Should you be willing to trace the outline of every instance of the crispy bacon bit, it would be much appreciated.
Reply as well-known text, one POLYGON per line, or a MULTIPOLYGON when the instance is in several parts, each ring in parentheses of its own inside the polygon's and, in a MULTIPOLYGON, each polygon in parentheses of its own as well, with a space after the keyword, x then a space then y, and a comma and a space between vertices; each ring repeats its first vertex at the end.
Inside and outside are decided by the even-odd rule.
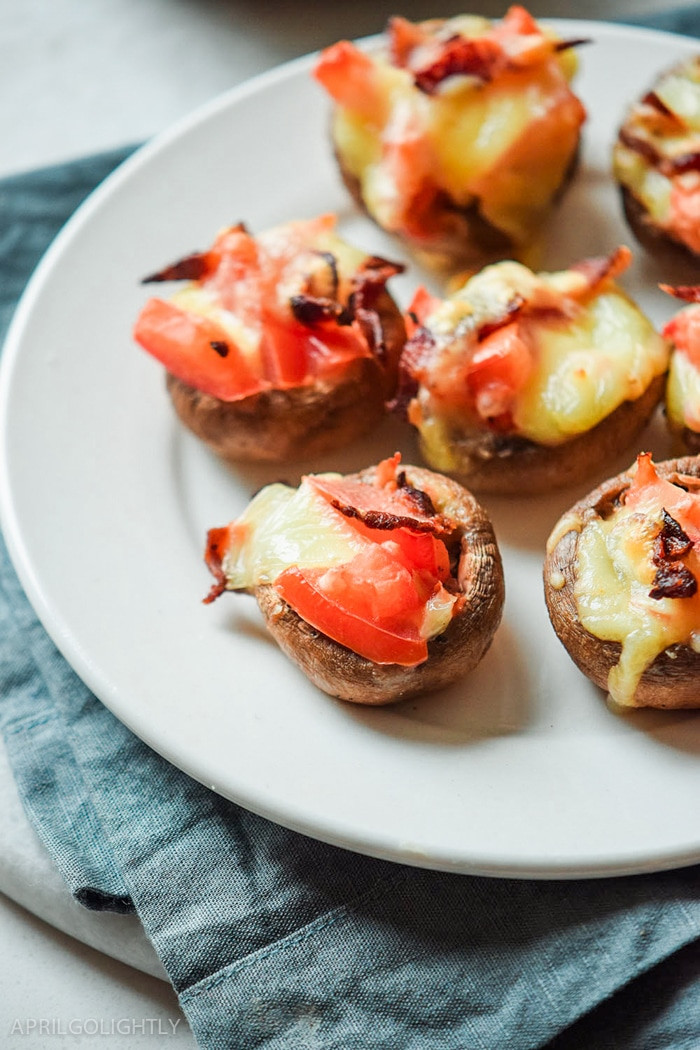
POLYGON ((629 149, 639 154, 653 167, 657 169, 661 174, 669 178, 689 172, 695 172, 700 171, 700 152, 696 151, 671 157, 663 157, 650 141, 637 135, 623 127, 619 134, 619 141, 629 149))
POLYGON ((216 581, 203 601, 204 604, 210 604, 220 596, 226 588, 226 577, 223 568, 223 560, 229 544, 230 532, 229 526, 210 529, 207 534, 207 542, 205 552, 205 562, 216 581))
POLYGON ((642 98, 641 103, 649 106, 665 116, 677 121, 679 120, 678 115, 666 105, 656 92, 651 90, 642 98))
POLYGON ((230 351, 230 348, 227 342, 223 340, 213 340, 209 342, 212 348, 219 356, 223 358, 227 357, 230 351))
POLYGON ((620 130, 619 137, 619 141, 629 149, 643 157, 651 166, 658 167, 662 160, 661 156, 652 144, 647 140, 636 135, 624 127, 620 130))
POLYGON ((292 313, 297 320, 304 325, 311 326, 325 320, 335 320, 340 324, 349 324, 351 318, 338 302, 329 298, 312 296, 303 294, 298 294, 291 297, 289 302, 292 313))
POLYGON ((685 598, 692 597, 697 591, 697 581, 694 575, 686 566, 679 562, 673 562, 658 568, 654 578, 654 584, 648 596, 657 600, 664 598, 685 598))
POLYGON ((661 173, 670 177, 690 172, 695 172, 700 171, 700 152, 696 151, 684 154, 670 158, 664 159, 658 167, 661 173))
MULTIPOLYGON (((377 256, 371 256, 364 260, 353 278, 354 289, 349 298, 347 306, 330 297, 299 294, 290 297, 289 303, 293 316, 302 324, 311 327, 324 321, 333 320, 340 326, 348 326, 356 319, 370 350, 381 361, 385 355, 382 323, 377 308, 377 302, 389 278, 402 272, 405 268, 402 264, 394 263, 377 256)), ((329 252, 318 252, 327 262, 332 272, 334 285, 337 291, 338 275, 335 257, 329 252)))
MULTIPOLYGON (((212 266, 211 252, 194 252, 157 272, 142 279, 142 284, 172 281, 187 280, 199 280, 204 277, 212 266)), ((240 222, 230 227, 229 232, 249 233, 244 223, 240 222)), ((216 267, 216 261, 212 265, 216 267)))
POLYGON ((502 316, 497 319, 491 320, 484 323, 478 328, 478 337, 479 341, 483 341, 490 335, 514 321, 527 304, 527 300, 524 296, 516 295, 509 302, 504 309, 502 316))
POLYGON ((373 255, 366 258, 358 269, 355 279, 361 283, 368 282, 383 285, 392 277, 405 272, 405 264, 395 263, 380 256, 373 255))
POLYGON ((416 488, 408 482, 405 471, 400 471, 397 478, 397 485, 416 505, 419 511, 427 517, 436 517, 438 513, 429 494, 422 490, 416 488))
POLYGON ((675 561, 687 555, 693 547, 693 543, 681 526, 664 508, 662 512, 663 526, 656 539, 654 559, 657 564, 663 561, 675 561))
POLYGON ((388 410, 394 412, 401 418, 406 419, 409 404, 417 395, 419 387, 419 372, 423 364, 431 355, 435 347, 435 339, 428 329, 420 326, 413 334, 403 350, 399 363, 398 378, 396 392, 393 398, 388 404, 388 410))
POLYGON ((694 303, 700 302, 700 285, 680 286, 674 286, 666 284, 659 284, 659 288, 666 293, 684 301, 694 303))
POLYGON ((385 289, 386 282, 392 277, 403 272, 405 268, 403 264, 394 263, 379 256, 372 256, 365 259, 353 278, 354 289, 350 297, 348 308, 351 317, 357 321, 372 354, 382 363, 386 355, 383 326, 378 309, 379 299, 385 289))
POLYGON ((692 597, 697 591, 697 579, 689 568, 679 560, 691 552, 694 545, 679 523, 663 508, 662 513, 663 525, 654 543, 653 561, 658 566, 649 595, 652 599, 692 597))
POLYGON ((387 531, 391 531, 399 528, 405 528, 417 533, 429 533, 440 538, 452 532, 453 528, 449 520, 441 515, 437 515, 428 519, 420 519, 405 515, 397 515, 386 511, 364 510, 342 503, 337 499, 332 499, 331 506, 346 517, 361 521, 367 528, 387 531))
POLYGON ((143 278, 141 284, 185 280, 198 280, 205 276, 209 268, 209 262, 208 253, 201 253, 197 252, 189 255, 155 273, 143 278))
POLYGON ((501 45, 494 39, 487 37, 471 39, 456 35, 443 43, 437 59, 413 71, 414 83, 419 90, 429 95, 435 94, 443 81, 452 76, 459 75, 473 76, 485 82, 492 80, 507 64, 507 58, 501 45))
POLYGON ((561 52, 573 48, 589 44, 592 42, 591 38, 571 38, 573 39, 557 41, 554 45, 555 52, 561 52))
POLYGON ((325 261, 331 273, 332 296, 337 297, 339 285, 339 275, 338 271, 337 260, 334 254, 328 251, 323 251, 319 250, 314 252, 325 261))
POLYGON ((618 276, 628 268, 632 259, 632 252, 625 246, 619 246, 608 257, 599 257, 587 259, 573 265, 571 269, 582 274, 586 278, 590 291, 594 290, 606 280, 611 280, 618 276))

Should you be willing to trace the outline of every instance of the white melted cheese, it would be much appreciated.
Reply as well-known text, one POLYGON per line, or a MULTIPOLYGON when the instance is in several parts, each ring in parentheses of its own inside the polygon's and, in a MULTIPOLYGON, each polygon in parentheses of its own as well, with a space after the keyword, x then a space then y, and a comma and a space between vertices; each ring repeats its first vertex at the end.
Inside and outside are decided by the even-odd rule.
MULTIPOLYGON (((256 495, 232 527, 232 540, 222 563, 228 589, 239 590, 272 583, 286 569, 295 566, 301 569, 330 569, 348 563, 367 546, 367 542, 304 478, 297 489, 281 483, 268 485, 256 495)), ((444 631, 452 619, 456 597, 441 585, 427 601, 420 629, 422 637, 431 639, 444 631)), ((337 479, 340 475, 328 474, 322 476, 337 479)))
POLYGON ((235 530, 236 539, 224 558, 223 567, 229 589, 244 589, 271 582, 283 571, 292 566, 303 568, 329 568, 349 562, 361 548, 362 543, 356 531, 306 482, 302 481, 298 489, 279 483, 267 486, 256 495, 236 523, 235 530))
POLYGON ((521 323, 526 326, 533 357, 533 368, 514 404, 513 415, 516 433, 540 444, 554 446, 593 428, 625 401, 639 398, 655 377, 665 372, 670 352, 667 344, 633 302, 614 285, 577 303, 574 297, 585 288, 585 277, 575 270, 536 275, 518 263, 507 261, 487 267, 441 304, 424 322, 440 343, 440 349, 420 391, 412 419, 436 468, 448 471, 457 468, 449 449, 449 433, 474 422, 460 418, 454 397, 476 333, 483 324, 506 316, 508 305, 522 296, 530 307, 552 308, 565 311, 553 320, 546 316, 523 316, 521 323))
MULTIPOLYGON (((663 75, 654 86, 654 92, 665 106, 681 120, 681 124, 675 125, 667 118, 659 115, 655 108, 643 102, 636 103, 630 110, 625 124, 635 136, 648 143, 661 158, 672 158, 697 152, 700 147, 700 60, 696 57, 663 75)), ((644 207, 653 223, 663 228, 672 226, 674 221, 672 200, 673 184, 679 177, 662 174, 649 159, 639 152, 618 141, 613 150, 613 169, 615 177, 644 207)))
POLYGON ((655 377, 666 371, 669 351, 666 343, 636 306, 621 291, 611 290, 594 297, 582 310, 580 315, 560 326, 537 324, 534 330, 536 349, 535 368, 517 403, 514 418, 519 433, 540 444, 554 445, 592 429, 625 401, 638 399, 655 377))
MULTIPOLYGON (((662 526, 661 505, 632 509, 621 506, 609 519, 588 521, 579 536, 576 568, 575 597, 579 619, 584 628, 599 639, 621 643, 620 661, 609 671, 608 688, 611 699, 620 706, 635 706, 635 693, 642 674, 657 656, 674 644, 682 643, 694 645, 700 626, 700 592, 689 598, 667 598, 655 599, 648 597, 657 570, 652 560, 654 541, 662 526)), ((694 549, 683 561, 696 576, 700 571, 700 559, 694 549)))
MULTIPOLYGON (((384 105, 378 105, 372 118, 337 106, 334 112, 331 136, 347 170, 359 180, 366 207, 384 228, 400 231, 405 196, 418 192, 423 175, 464 208, 477 199, 483 216, 518 242, 527 241, 564 177, 578 141, 580 118, 578 111, 560 122, 555 112, 570 103, 571 93, 568 84, 576 69, 576 58, 571 50, 543 65, 533 66, 525 72, 507 73, 487 82, 469 76, 452 77, 431 97, 418 90, 408 70, 391 66, 381 54, 374 64, 384 105), (401 173, 387 158, 387 145, 410 142, 412 135, 422 136, 421 172, 416 177, 416 185, 410 185, 412 164, 401 173), (532 130, 533 143, 528 142, 528 129, 532 130)), ((463 32, 476 37, 489 29, 488 21, 464 22, 463 32)))
POLYGON ((671 424, 679 428, 687 427, 700 433, 700 372, 685 353, 677 351, 672 354, 666 390, 666 412, 671 424))

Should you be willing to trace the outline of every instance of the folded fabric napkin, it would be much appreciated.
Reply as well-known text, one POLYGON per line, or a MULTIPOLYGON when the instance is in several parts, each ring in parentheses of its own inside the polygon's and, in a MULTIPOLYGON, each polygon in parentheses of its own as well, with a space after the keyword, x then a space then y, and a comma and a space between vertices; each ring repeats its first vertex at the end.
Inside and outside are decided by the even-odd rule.
MULTIPOLYGON (((369 1046, 386 1050, 492 1050, 664 1048, 695 1050, 700 1044, 700 868, 613 879, 539 882, 478 878, 420 870, 353 854, 300 836, 252 814, 206 789, 156 755, 100 704, 62 658, 38 622, 2 547, 0 551, 0 723, 17 784, 30 818, 76 899, 88 908, 138 915, 174 986, 199 1045, 204 1048, 362 1050, 369 1046)), ((2 181, 0 191, 0 336, 30 273, 54 234, 89 191, 130 151, 122 150, 2 181)), ((691 11, 686 22, 664 20, 664 28, 699 29, 700 18, 691 11)))

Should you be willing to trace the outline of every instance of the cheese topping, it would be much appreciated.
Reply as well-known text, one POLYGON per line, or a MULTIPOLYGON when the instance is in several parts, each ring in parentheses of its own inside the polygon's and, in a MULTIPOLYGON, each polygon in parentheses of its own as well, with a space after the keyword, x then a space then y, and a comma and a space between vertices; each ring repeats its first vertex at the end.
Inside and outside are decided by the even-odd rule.
POLYGON ((304 479, 298 489, 279 483, 266 486, 253 499, 234 525, 236 542, 228 549, 222 564, 229 589, 246 589, 272 581, 285 569, 293 565, 302 568, 329 568, 349 562, 362 546, 356 531, 304 479))
MULTIPOLYGON (((428 579, 423 569, 409 570, 400 540, 390 528, 370 528, 371 538, 334 507, 315 485, 343 483, 342 475, 330 473, 302 479, 298 489, 279 483, 268 485, 255 496, 242 515, 228 526, 225 548, 219 550, 221 571, 224 581, 214 596, 223 590, 251 590, 260 585, 274 584, 288 570, 323 570, 317 584, 323 592, 328 581, 332 582, 331 594, 335 593, 339 577, 333 571, 348 566, 351 574, 341 585, 346 599, 353 587, 362 587, 364 599, 370 602, 375 579, 360 577, 359 584, 352 574, 352 564, 363 563, 378 550, 395 563, 403 579, 412 588, 411 600, 423 604, 417 632, 422 639, 428 640, 443 632, 450 623, 458 603, 457 595, 449 591, 435 578, 428 579)), ((402 593, 396 588, 397 615, 401 610, 402 593)), ((212 530, 216 534, 225 530, 212 530)), ((386 607, 386 597, 381 598, 386 607)))
MULTIPOLYGON (((355 274, 367 257, 365 253, 344 241, 334 231, 335 216, 327 215, 314 222, 290 222, 258 234, 255 239, 258 254, 272 261, 279 260, 279 271, 274 282, 266 288, 270 307, 276 307, 282 315, 289 312, 289 302, 293 296, 301 294, 324 296, 346 303, 351 291, 350 277, 355 274), (334 260, 332 269, 327 259, 330 254, 334 260)), ((259 308, 252 316, 246 316, 254 299, 241 298, 240 306, 246 309, 228 308, 220 286, 193 281, 176 290, 171 297, 171 302, 184 310, 216 321, 254 367, 259 358, 262 330, 259 308)), ((245 274, 235 274, 242 288, 245 282, 245 274)))
POLYGON ((642 205, 654 225, 666 230, 696 252, 700 252, 700 174, 690 159, 700 154, 700 57, 696 56, 662 76, 648 95, 630 109, 613 152, 613 166, 615 177, 642 205))
POLYGON ((409 420, 416 425, 437 469, 452 470, 451 436, 491 426, 551 447, 593 428, 625 401, 637 399, 668 366, 668 345, 634 303, 609 279, 592 288, 582 269, 536 275, 518 263, 504 262, 487 267, 469 281, 449 299, 438 303, 422 322, 435 344, 414 369, 420 390, 409 408, 409 420), (512 312, 514 319, 511 332, 504 322, 512 312), (481 334, 495 327, 493 336, 481 334))
MULTIPOLYGON (((476 203, 482 216, 519 244, 530 239, 562 182, 576 150, 585 110, 568 85, 576 69, 576 58, 570 50, 556 51, 551 37, 518 8, 512 8, 499 28, 485 18, 465 17, 422 23, 412 28, 426 42, 414 44, 406 65, 398 64, 390 49, 371 56, 372 71, 363 66, 357 76, 348 72, 342 86, 325 72, 323 54, 316 75, 336 100, 332 129, 333 142, 346 170, 359 180, 364 204, 382 227, 422 239, 416 212, 424 209, 429 192, 447 194, 456 205, 466 208, 476 203), (446 46, 460 39, 502 49, 502 58, 487 74, 449 74, 430 92, 418 87, 414 74, 423 54, 434 59, 441 43, 446 46), (359 76, 367 77, 364 93, 359 91, 359 76)), ((438 231, 424 230, 426 238, 438 231)))
MULTIPOLYGON (((606 519, 588 520, 579 535, 574 590, 578 615, 582 626, 597 638, 621 643, 620 661, 609 672, 608 688, 612 701, 622 706, 635 706, 635 692, 643 672, 664 651, 677 644, 696 645, 700 630, 700 592, 686 597, 651 597, 659 566, 656 544, 664 523, 664 510, 683 525, 694 538, 698 536, 697 528, 688 525, 687 514, 690 501, 698 502, 698 498, 667 482, 652 482, 640 490, 636 498, 629 498, 606 519)), ((683 566, 697 579, 700 572, 700 556, 694 544, 682 560, 683 566)))

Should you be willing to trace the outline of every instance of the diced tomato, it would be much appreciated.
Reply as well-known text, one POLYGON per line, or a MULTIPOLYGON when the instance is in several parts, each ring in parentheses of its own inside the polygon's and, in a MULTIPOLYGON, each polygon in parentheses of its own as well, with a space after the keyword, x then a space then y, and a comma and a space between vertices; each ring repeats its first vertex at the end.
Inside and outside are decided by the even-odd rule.
POLYGON ((182 310, 174 304, 158 299, 149 299, 137 319, 133 334, 136 341, 163 364, 172 374, 195 388, 203 390, 222 400, 233 400, 259 391, 263 385, 261 378, 252 371, 239 349, 229 336, 218 324, 203 316, 182 310))
POLYGON ((417 47, 425 43, 429 38, 429 34, 420 24, 414 23, 401 16, 394 16, 389 19, 388 28, 389 52, 392 64, 398 67, 404 67, 409 63, 411 52, 417 47))
POLYGON ((275 580, 274 589, 305 621, 331 639, 377 664, 417 665, 427 659, 427 643, 418 630, 423 609, 408 572, 381 558, 378 550, 362 561, 362 555, 347 565, 331 570, 301 570, 295 566, 286 570, 275 580))
POLYGON ((433 295, 423 286, 419 286, 416 291, 406 313, 405 322, 408 339, 413 335, 417 327, 424 325, 427 318, 435 311, 442 301, 439 297, 433 295))
POLYGON ((667 323, 663 330, 663 336, 672 342, 675 349, 686 355, 696 368, 700 369, 700 305, 683 309, 667 323))
POLYGON ((522 325, 517 322, 513 322, 494 331, 479 344, 469 362, 467 374, 467 384, 480 416, 485 419, 493 419, 510 411, 518 391, 522 389, 533 368, 532 354, 522 325))
POLYGON ((340 504, 350 506, 359 511, 383 512, 392 515, 409 515, 417 519, 427 520, 428 516, 420 512, 416 505, 404 491, 395 485, 380 485, 365 483, 360 481, 321 475, 310 475, 308 479, 309 484, 330 502, 336 501, 340 504))
POLYGON ((367 120, 376 120, 383 111, 385 103, 378 82, 377 70, 374 62, 370 56, 348 41, 341 41, 322 51, 313 71, 313 76, 339 105, 352 111, 367 120))
POLYGON ((431 230, 426 231, 425 217, 433 205, 437 192, 434 176, 435 163, 433 147, 426 128, 413 107, 400 101, 394 107, 391 120, 382 137, 382 167, 393 189, 390 198, 394 208, 389 211, 389 200, 384 202, 387 212, 386 226, 420 239, 431 235, 431 230))
MULTIPOLYGON (((306 268, 318 259, 317 240, 335 227, 335 215, 325 213, 312 220, 287 223, 255 239, 241 225, 222 230, 209 251, 198 257, 205 263, 183 293, 169 301, 150 299, 143 308, 134 328, 135 340, 183 381, 223 401, 232 401, 271 387, 281 389, 298 386, 313 379, 334 377, 358 357, 372 357, 372 350, 357 320, 343 324, 337 319, 347 305, 347 290, 320 319, 304 324, 293 311, 293 290, 305 288, 306 268), (228 330, 242 332, 238 345, 228 330), (230 314, 231 325, 224 319, 230 314)), ((377 280, 377 285, 397 271, 389 265, 377 280)), ((362 266, 353 277, 361 282, 362 266)), ((167 268, 163 273, 177 272, 176 268, 167 268)))
POLYGON ((672 181, 670 205, 671 213, 669 228, 676 235, 695 253, 700 253, 700 183, 697 178, 681 177, 672 181))
POLYGON ((425 514, 405 490, 388 481, 383 484, 372 484, 325 477, 321 475, 312 475, 307 479, 313 488, 330 502, 357 512, 360 516, 349 513, 347 519, 360 536, 375 544, 392 543, 395 558, 406 568, 413 572, 428 574, 432 580, 447 580, 450 571, 449 554, 441 536, 445 530, 443 519, 425 514), (384 528, 370 526, 361 517, 364 512, 417 521, 415 529, 407 524, 384 528), (434 530, 420 531, 421 525, 426 526, 430 521, 434 523, 434 530))
POLYGON ((632 508, 639 508, 648 512, 652 510, 660 512, 662 508, 675 518, 694 543, 700 542, 700 496, 696 493, 686 490, 659 476, 650 453, 642 453, 637 456, 636 469, 632 481, 624 496, 625 505, 632 508))
POLYGON ((519 5, 513 5, 507 11, 496 31, 503 35, 528 35, 542 33, 531 14, 523 7, 519 5))

